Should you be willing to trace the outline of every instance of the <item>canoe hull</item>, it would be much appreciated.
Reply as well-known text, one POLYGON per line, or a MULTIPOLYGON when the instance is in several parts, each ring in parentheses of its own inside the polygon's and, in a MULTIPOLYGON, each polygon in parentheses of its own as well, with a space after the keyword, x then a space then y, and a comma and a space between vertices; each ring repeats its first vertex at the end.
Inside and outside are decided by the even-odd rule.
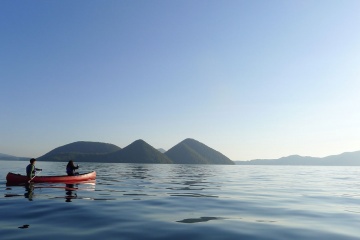
MULTIPOLYGON (((86 181, 95 180, 96 178, 96 173, 94 170, 93 172, 71 176, 64 175, 62 176, 37 176, 31 180, 31 182, 38 183, 42 183, 49 182, 54 183, 58 182, 65 183, 70 183, 86 181)), ((6 177, 7 182, 10 183, 27 183, 29 180, 27 176, 13 173, 9 172, 6 177)))

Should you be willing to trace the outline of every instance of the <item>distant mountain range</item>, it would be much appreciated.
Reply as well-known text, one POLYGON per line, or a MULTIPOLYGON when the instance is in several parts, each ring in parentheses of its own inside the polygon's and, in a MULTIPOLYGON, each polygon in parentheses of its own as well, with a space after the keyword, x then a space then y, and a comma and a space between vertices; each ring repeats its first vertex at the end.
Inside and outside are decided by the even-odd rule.
MULTIPOLYGON (((329 156, 321 158, 305 156, 293 155, 276 159, 258 159, 247 161, 232 161, 221 153, 196 140, 188 138, 179 143, 167 151, 161 148, 156 149, 142 140, 138 140, 123 148, 108 143, 80 141, 64 145, 54 149, 37 159, 40 161, 58 161, 65 162, 71 160, 78 162, 101 162, 136 163, 152 163, 175 164, 222 164, 231 165, 235 164, 240 165, 308 165, 331 166, 360 166, 360 151, 350 152, 346 152, 341 154, 329 156)), ((0 153, 0 160, 29 160, 29 157, 18 157, 0 153)))
POLYGON ((13 160, 17 161, 27 160, 30 158, 24 157, 18 157, 6 154, 0 153, 0 160, 13 160))
POLYGON ((151 163, 174 164, 223 164, 232 165, 235 163, 219 152, 193 139, 188 138, 176 145, 168 151, 161 149, 156 149, 144 141, 142 140, 138 140, 125 147, 123 149, 115 145, 106 143, 96 142, 83 142, 85 141, 71 143, 54 149, 37 159, 40 161, 58 161, 65 162, 71 160, 78 162, 92 162, 125 163, 151 163))
POLYGON ((307 165, 330 166, 360 166, 360 151, 353 152, 347 152, 337 155, 333 155, 321 158, 305 156, 293 155, 276 159, 257 159, 249 161, 233 161, 238 165, 307 165))

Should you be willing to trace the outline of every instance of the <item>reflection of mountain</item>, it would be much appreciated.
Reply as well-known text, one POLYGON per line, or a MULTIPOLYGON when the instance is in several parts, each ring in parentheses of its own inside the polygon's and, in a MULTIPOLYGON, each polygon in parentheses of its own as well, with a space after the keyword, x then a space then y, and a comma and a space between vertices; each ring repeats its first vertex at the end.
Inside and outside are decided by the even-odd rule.
POLYGON ((186 139, 165 153, 165 154, 154 148, 143 140, 137 140, 126 147, 122 149, 114 145, 110 144, 94 142, 76 142, 59 147, 38 158, 38 160, 45 161, 61 161, 65 162, 72 159, 77 162, 105 162, 128 163, 179 163, 202 164, 234 164, 232 161, 220 153, 193 139, 186 139))
POLYGON ((165 153, 168 157, 172 159, 174 163, 181 164, 235 164, 231 160, 219 152, 193 139, 186 139, 169 150, 165 153))
POLYGON ((234 161, 240 165, 310 165, 333 166, 360 166, 360 150, 355 152, 348 152, 337 155, 328 156, 323 158, 309 157, 305 157, 297 155, 292 155, 287 157, 283 157, 278 159, 259 159, 248 161, 234 161))

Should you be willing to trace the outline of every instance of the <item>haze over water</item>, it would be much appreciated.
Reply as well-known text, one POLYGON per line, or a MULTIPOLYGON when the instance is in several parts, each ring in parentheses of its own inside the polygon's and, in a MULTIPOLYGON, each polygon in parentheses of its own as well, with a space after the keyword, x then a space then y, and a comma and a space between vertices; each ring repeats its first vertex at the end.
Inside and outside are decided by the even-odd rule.
MULTIPOLYGON (((36 184, 28 190, 23 186, 6 186, 6 175, 8 171, 24 173, 27 162, 18 162, 2 161, 0 187, 0 231, 1 239, 193 239, 344 239, 360 239, 360 231, 358 225, 360 221, 360 184, 358 179, 360 175, 360 167, 278 166, 241 166, 116 164, 81 163, 81 172, 97 170, 97 179, 95 183, 69 185, 61 184, 36 184)), ((65 163, 38 162, 36 166, 43 169, 42 175, 59 175, 64 173, 65 163)))

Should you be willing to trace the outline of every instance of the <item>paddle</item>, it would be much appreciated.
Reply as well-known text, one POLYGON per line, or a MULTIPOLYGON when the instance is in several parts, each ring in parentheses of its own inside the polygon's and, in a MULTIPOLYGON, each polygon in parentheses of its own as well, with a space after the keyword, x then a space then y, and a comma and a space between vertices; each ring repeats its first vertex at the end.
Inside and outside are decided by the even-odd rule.
MULTIPOLYGON (((36 177, 37 171, 36 171, 34 175, 35 176, 31 178, 28 182, 29 183, 36 177)), ((39 170, 40 173, 42 170, 39 170)))

